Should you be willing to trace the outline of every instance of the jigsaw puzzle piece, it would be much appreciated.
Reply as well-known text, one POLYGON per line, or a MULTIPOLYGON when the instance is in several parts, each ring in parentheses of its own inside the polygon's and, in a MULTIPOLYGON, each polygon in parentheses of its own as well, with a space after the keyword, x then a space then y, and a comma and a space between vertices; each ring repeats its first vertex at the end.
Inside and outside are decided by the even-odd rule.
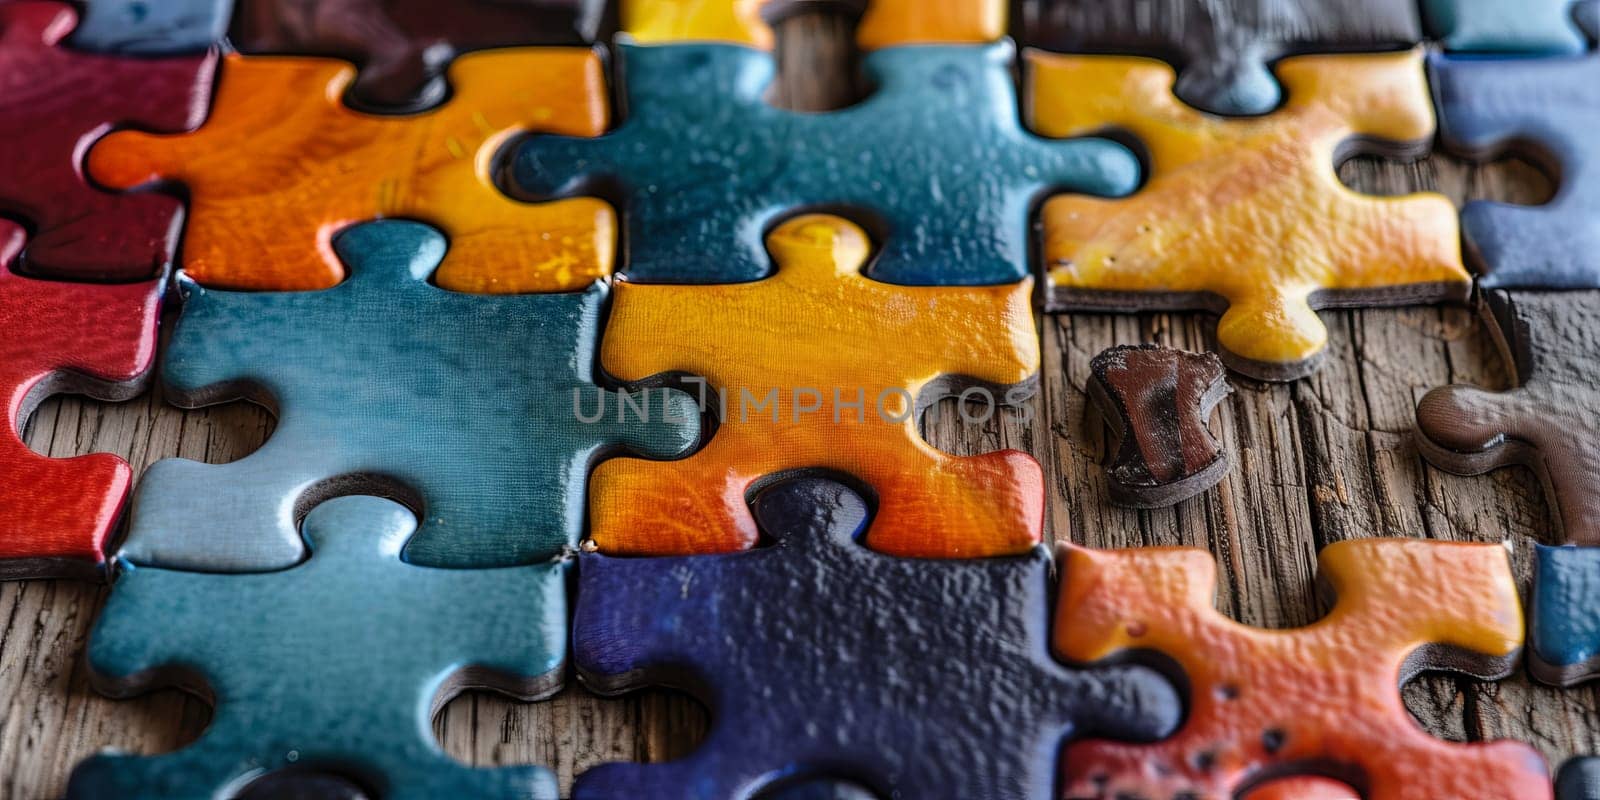
POLYGON ((69 39, 70 46, 92 52, 147 56, 203 52, 225 38, 235 0, 84 0, 82 20, 69 39))
POLYGON ((604 0, 458 0, 443 5, 435 0, 236 0, 239 6, 229 40, 244 53, 332 56, 354 61, 361 69, 349 91, 353 105, 371 110, 418 111, 443 101, 450 92, 441 74, 455 56, 465 51, 529 45, 578 45, 593 41, 604 10, 604 0))
POLYGON ((1049 559, 1041 547, 1017 557, 962 561, 908 560, 873 552, 857 542, 867 521, 866 503, 841 484, 810 477, 770 486, 755 499, 755 512, 773 541, 760 549, 729 554, 666 558, 614 558, 598 554, 581 555, 573 651, 585 684, 606 694, 657 682, 687 688, 709 706, 714 723, 708 737, 692 755, 662 764, 601 764, 578 777, 574 798, 725 798, 749 796, 774 778, 809 773, 845 774, 885 797, 986 799, 1047 796, 1062 738, 1098 735, 1147 741, 1164 735, 1178 723, 1182 706, 1174 688, 1154 671, 1130 663, 1072 670, 1054 662, 1048 650, 1049 559))
POLYGON ((1042 536, 1043 494, 1041 469, 1029 455, 1013 450, 959 458, 934 449, 920 437, 917 410, 932 397, 974 385, 994 406, 1028 397, 1040 359, 1031 308, 1031 281, 988 287, 906 287, 881 283, 861 275, 871 244, 862 228, 837 216, 810 213, 783 222, 767 237, 778 271, 762 281, 711 286, 641 284, 619 281, 600 358, 608 372, 630 382, 668 372, 697 375, 708 384, 706 405, 718 407, 723 421, 704 448, 680 462, 615 459, 595 468, 590 495, 591 536, 601 550, 612 554, 675 555, 744 549, 755 545, 759 533, 747 505, 747 492, 769 477, 808 469, 849 476, 871 488, 877 502, 869 545, 882 552, 905 556, 961 558, 1028 551, 1042 536))
POLYGON ((578 293, 484 297, 449 293, 428 282, 447 250, 445 236, 418 222, 391 220, 362 224, 339 235, 333 246, 352 274, 335 288, 314 292, 263 293, 210 290, 181 278, 186 304, 167 352, 163 375, 174 403, 194 407, 245 397, 273 407, 280 423, 263 447, 242 459, 218 466, 171 458, 150 467, 130 510, 133 530, 121 554, 135 562, 206 571, 285 568, 297 562, 301 543, 294 523, 307 507, 335 494, 376 494, 404 500, 419 511, 421 526, 406 548, 408 562, 434 566, 477 567, 547 560, 578 544, 587 476, 591 463, 620 449, 659 459, 680 455, 698 441, 699 411, 689 394, 662 388, 636 391, 627 410, 615 392, 601 392, 592 380, 605 289, 599 282, 578 293), (211 532, 225 528, 239 533, 219 548, 211 532))
POLYGON ((1422 7, 1430 34, 1441 41, 1447 50, 1457 52, 1512 53, 1556 55, 1581 53, 1587 46, 1583 34, 1575 23, 1581 7, 1588 6, 1592 9, 1600 6, 1590 0, 1521 0, 1517 2, 1502 0, 1423 0, 1422 7))
POLYGON ((1102 427, 1107 434, 1104 460, 1112 502, 1140 508, 1168 507, 1205 491, 1225 477, 1230 462, 1207 425, 1215 406, 1231 392, 1221 361, 1213 353, 1198 354, 1152 345, 1121 345, 1104 351, 1091 360, 1087 390, 1092 427, 1102 427))
POLYGON ((1103 310, 1202 309, 1221 313, 1217 336, 1224 360, 1232 368, 1260 380, 1291 380, 1314 372, 1328 334, 1314 309, 1363 305, 1401 305, 1467 297, 1471 284, 1461 261, 1456 209, 1437 193, 1375 198, 1345 188, 1334 171, 1336 155, 1352 140, 1383 142, 1393 152, 1425 148, 1435 128, 1419 51, 1374 55, 1307 56, 1284 59, 1276 68, 1290 96, 1282 110, 1259 119, 1223 120, 1190 109, 1172 95, 1174 71, 1162 62, 1143 58, 1030 54, 1032 125, 1046 135, 1071 136, 1112 126, 1136 134, 1149 152, 1153 175, 1139 193, 1120 201, 1065 195, 1050 198, 1042 211, 1049 310, 1103 310))
MULTIPOLYGON (((74 770, 67 797, 178 800, 213 798, 280 771, 292 773, 272 781, 289 784, 330 779, 354 784, 388 800, 458 797, 555 800, 557 789, 553 774, 537 766, 474 769, 447 756, 430 734, 433 711, 466 688, 492 689, 527 701, 549 696, 561 687, 566 651, 566 561, 488 570, 432 569, 403 563, 400 550, 418 526, 409 509, 379 497, 348 496, 318 504, 304 519, 307 560, 282 571, 231 575, 175 571, 138 563, 126 564, 92 633, 88 657, 96 687, 117 697, 174 685, 204 695, 215 706, 212 720, 198 741, 174 753, 152 756, 101 754, 74 770)), ((209 530, 214 545, 225 550, 253 535, 247 530, 209 530)), ((190 535, 188 531, 138 530, 154 540, 190 535)))
POLYGON ((439 108, 411 116, 373 115, 351 110, 338 100, 356 73, 349 63, 328 59, 230 55, 224 59, 214 111, 199 130, 175 136, 122 131, 101 139, 88 154, 87 169, 96 181, 116 189, 130 189, 161 180, 183 183, 191 201, 183 250, 184 272, 197 282, 216 288, 284 291, 327 288, 341 281, 344 272, 328 242, 346 226, 376 217, 412 218, 439 226, 450 237, 451 249, 436 278, 440 286, 456 291, 499 294, 580 290, 611 271, 616 226, 610 206, 596 199, 576 198, 531 206, 501 194, 493 179, 495 159, 503 143, 526 130, 537 129, 581 136, 603 132, 609 112, 598 57, 590 50, 571 48, 522 48, 474 53, 457 58, 448 71, 455 94, 439 108))
POLYGON ((1005 0, 963 0, 959 2, 930 3, 919 0, 685 0, 625 0, 621 4, 622 29, 637 43, 647 44, 720 42, 745 45, 765 50, 773 49, 774 35, 769 23, 795 13, 819 9, 834 9, 862 17, 857 27, 857 45, 866 52, 901 45, 980 43, 996 41, 1005 35, 1007 10, 1005 0))
POLYGON ((1543 761, 1531 747, 1512 741, 1466 744, 1438 740, 1419 728, 1405 707, 1398 687, 1423 670, 1441 669, 1490 680, 1510 673, 1523 640, 1521 610, 1506 551, 1501 545, 1379 539, 1336 542, 1319 554, 1320 579, 1336 600, 1326 618, 1309 626, 1281 631, 1242 626, 1214 610, 1215 562, 1206 551, 1184 547, 1099 551, 1064 545, 1061 557, 1063 579, 1055 639, 1058 655, 1078 664, 1151 649, 1173 658, 1187 675, 1189 704, 1185 724, 1174 736, 1149 746, 1096 741, 1072 743, 1066 749, 1063 796, 1075 798, 1168 797, 1224 798, 1267 778, 1303 774, 1356 779, 1368 800, 1470 800, 1550 798, 1551 787, 1543 761))
POLYGON ((1476 475, 1509 465, 1527 465, 1540 478, 1559 537, 1577 548, 1539 548, 1533 592, 1531 671, 1538 679, 1566 686, 1600 674, 1594 655, 1600 647, 1600 632, 1591 629, 1600 610, 1600 588, 1584 570, 1600 568, 1600 424, 1600 396, 1594 391, 1594 376, 1600 367, 1600 292, 1545 293, 1485 291, 1484 306, 1493 333, 1509 361, 1516 387, 1506 392, 1489 392, 1473 386, 1455 385, 1433 389, 1420 400, 1416 414, 1419 450, 1432 464, 1455 474, 1476 475))
POLYGON ((1558 771, 1555 780, 1556 800, 1600 800, 1600 757, 1589 756, 1569 758, 1558 771))
POLYGON ((21 271, 40 276, 91 280, 134 281, 149 278, 169 265, 181 218, 181 203, 175 198, 155 194, 113 195, 91 186, 79 171, 81 152, 110 127, 128 125, 156 131, 182 131, 199 124, 204 115, 215 61, 214 53, 184 57, 131 59, 72 51, 60 44, 78 20, 70 6, 56 2, 12 2, 0 4, 0 74, 6 75, 6 91, 0 94, 0 141, 7 143, 0 161, 0 212, 23 219, 33 233, 21 260, 21 271))
POLYGON ((1193 107, 1216 114, 1232 116, 1264 115, 1279 109, 1285 95, 1270 67, 1278 58, 1298 52, 1377 50, 1415 45, 1422 37, 1417 12, 1413 4, 1380 0, 1238 0, 1222 3, 1205 0, 1156 0, 1144 3, 1136 14, 1123 5, 1096 0, 1024 0, 1020 14, 1019 38, 1026 44, 1056 51, 1147 55, 1173 59, 1177 68, 1175 95, 1193 107))
POLYGON ((625 220, 629 278, 642 282, 727 283, 758 280, 769 272, 762 239, 774 220, 798 207, 856 207, 871 213, 885 245, 868 274, 890 283, 918 285, 976 285, 1017 282, 1027 275, 1030 207, 1038 191, 1056 189, 1104 195, 1124 195, 1138 185, 1140 165, 1129 150, 1107 140, 1048 141, 1025 133, 1018 123, 1007 42, 993 45, 891 48, 867 55, 864 69, 877 91, 861 104, 829 113, 802 113, 773 108, 762 98, 775 70, 771 54, 735 45, 620 46, 630 114, 620 127, 599 139, 535 136, 517 146, 511 173, 520 190, 533 196, 567 194, 600 184, 615 186, 625 220))
MULTIPOLYGON (((111 285, 70 283, 30 279, 0 267, 0 383, 7 395, 6 422, 0 440, 0 579, 52 577, 98 578, 105 558, 104 546, 118 520, 131 483, 132 470, 124 459, 106 452, 61 459, 44 457, 30 449, 20 436, 35 406, 51 394, 79 393, 107 401, 127 400, 144 389, 155 361, 162 282, 111 285)), ((0 264, 8 263, 24 244, 22 226, 0 219, 0 264)))
POLYGON ((1460 214, 1464 235, 1486 288, 1600 289, 1600 143, 1593 134, 1600 125, 1600 53, 1580 56, 1502 59, 1432 57, 1430 67, 1441 119, 1441 139, 1447 148, 1473 158, 1492 158, 1511 152, 1538 159, 1557 182, 1557 192, 1548 203, 1534 207, 1487 201, 1469 202, 1460 214))

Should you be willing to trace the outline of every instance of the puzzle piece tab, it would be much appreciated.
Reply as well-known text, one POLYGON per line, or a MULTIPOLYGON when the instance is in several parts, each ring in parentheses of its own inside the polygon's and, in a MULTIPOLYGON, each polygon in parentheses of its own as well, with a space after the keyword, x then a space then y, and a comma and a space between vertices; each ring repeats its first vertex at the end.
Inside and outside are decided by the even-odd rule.
POLYGON ((1485 201, 1470 202, 1461 212, 1462 229, 1483 286, 1494 288, 1600 289, 1600 141, 1594 134, 1600 123, 1600 52, 1579 56, 1487 59, 1432 57, 1429 64, 1439 109, 1442 141, 1447 148, 1473 158, 1491 158, 1511 152, 1540 160, 1556 180, 1557 192, 1547 204, 1531 206, 1485 201))
POLYGON ((1221 361, 1212 353, 1198 354, 1152 345, 1137 346, 1125 345, 1107 349, 1091 360, 1087 392, 1090 409, 1108 434, 1104 459, 1112 502, 1139 508, 1167 507, 1205 491, 1225 477, 1229 465, 1226 454, 1207 426, 1216 405, 1231 392, 1221 361))
POLYGON ((181 203, 175 198, 148 193, 119 196, 90 186, 79 172, 81 151, 110 127, 128 125, 148 130, 177 132, 197 126, 204 116, 216 59, 213 54, 166 58, 130 59, 72 51, 60 44, 78 19, 68 4, 55 2, 11 2, 0 4, 0 75, 4 75, 5 91, 0 92, 0 141, 7 143, 0 157, 0 212, 25 220, 33 234, 22 257, 22 270, 35 275, 77 279, 135 281, 151 277, 169 265, 181 220, 181 203))
POLYGON ((1419 450, 1434 465, 1457 474, 1475 475, 1513 464, 1529 466, 1542 481, 1559 537, 1579 548, 1539 548, 1533 594, 1531 672, 1542 680, 1565 685, 1600 675, 1600 586, 1584 571, 1600 569, 1600 394, 1595 388, 1595 375, 1600 373, 1600 291, 1562 293, 1484 292, 1485 308, 1492 320, 1491 328, 1511 363, 1516 388, 1500 393, 1464 385, 1436 388, 1422 398, 1416 411, 1419 450))
MULTIPOLYGON (((174 685, 204 694, 215 706, 212 720, 199 740, 174 753, 152 756, 100 754, 82 763, 71 776, 69 799, 202 800, 251 790, 249 780, 271 781, 283 792, 307 782, 330 779, 363 787, 371 798, 428 800, 450 797, 516 800, 558 797, 554 774, 537 766, 474 769, 447 756, 430 734, 433 711, 465 688, 488 688, 526 700, 548 697, 561 686, 566 650, 566 561, 487 570, 432 569, 403 563, 400 550, 417 526, 409 509, 383 498, 352 496, 332 499, 312 509, 304 521, 308 560, 277 572, 226 575, 176 571, 139 563, 126 564, 92 633, 88 657, 96 687, 118 697, 174 685)), ((248 546, 253 533, 248 526, 205 530, 213 545, 227 550, 248 546)), ((191 536, 191 531, 142 529, 136 532, 156 541, 191 536)))
POLYGON ((1189 105, 1215 114, 1239 116, 1269 114, 1280 107, 1284 93, 1269 66, 1279 58, 1298 52, 1377 50, 1415 45, 1422 37, 1417 11, 1413 3, 1390 0, 1229 0, 1146 0, 1134 14, 1127 5, 1096 0, 1022 0, 1018 37, 1024 44, 1062 52, 1148 55, 1173 58, 1178 69, 1174 93, 1189 105))
POLYGON ((203 52, 225 38, 235 0, 82 0, 83 18, 68 40, 70 46, 92 52, 147 56, 203 52))
MULTIPOLYGON (((132 469, 121 457, 105 452, 63 459, 49 458, 30 450, 20 435, 35 406, 50 395, 71 392, 111 401, 128 399, 144 388, 155 362, 162 281, 109 285, 33 280, 0 267, 0 384, 7 394, 6 423, 0 431, 0 579, 51 577, 97 578, 105 558, 104 547, 120 514, 131 483, 132 469)), ((0 219, 0 264, 8 263, 23 246, 22 227, 0 219)))
POLYGON ((625 0, 621 4, 622 29, 635 41, 643 44, 724 42, 771 50, 775 39, 769 21, 799 12, 822 8, 843 10, 861 16, 857 29, 857 45, 866 51, 906 45, 981 43, 996 41, 1006 34, 1006 0, 961 0, 957 2, 930 2, 916 0, 625 0))
POLYGON ((1154 671, 1129 664, 1070 670, 1051 660, 1046 641, 1049 560, 1041 547, 1019 557, 961 561, 903 559, 874 552, 857 541, 868 514, 863 500, 835 482, 810 477, 769 487, 755 501, 755 511, 773 542, 760 549, 729 554, 663 558, 619 558, 582 554, 574 629, 575 660, 586 685, 608 694, 655 682, 688 688, 709 706, 714 723, 705 741, 688 757, 657 764, 603 764, 581 775, 573 789, 574 798, 745 798, 775 777, 818 772, 849 775, 884 797, 990 799, 1048 796, 1061 740, 1092 735, 1152 741, 1177 725, 1182 707, 1176 691, 1154 671))
POLYGON ((454 0, 446 4, 433 0, 236 0, 238 8, 229 40, 243 52, 253 54, 319 55, 349 59, 361 67, 349 93, 356 106, 371 110, 416 111, 443 100, 449 91, 440 73, 458 53, 489 48, 555 44, 578 45, 593 41, 604 10, 603 0, 454 0))
POLYGON ((428 283, 447 246, 444 235, 420 223, 394 220, 363 224, 340 235, 333 245, 352 273, 344 283, 319 292, 241 293, 212 290, 180 278, 186 304, 166 354, 164 377, 172 401, 192 408, 247 396, 275 409, 279 423, 264 447, 240 460, 215 466, 176 458, 157 462, 146 474, 132 503, 132 531, 121 555, 135 562, 206 571, 285 568, 297 562, 301 548, 294 521, 312 504, 334 494, 375 494, 403 499, 419 511, 422 522, 406 548, 407 562, 458 567, 527 563, 548 559, 578 544, 590 463, 620 448, 659 459, 679 455, 697 441, 699 416, 693 399, 682 392, 653 388, 628 396, 630 412, 616 393, 601 393, 591 381, 605 289, 599 282, 577 293, 486 297, 451 293, 428 283), (212 531, 237 530, 229 548, 217 547, 212 531), (607 404, 591 418, 597 393, 607 404))
POLYGON ((857 106, 825 113, 794 112, 769 106, 762 98, 775 70, 771 54, 726 43, 620 47, 629 116, 618 129, 596 140, 537 135, 518 145, 511 173, 521 190, 536 196, 570 193, 604 182, 622 202, 630 279, 655 282, 726 283, 757 280, 769 271, 762 237, 778 217, 800 206, 851 206, 871 213, 885 248, 868 273, 885 282, 918 285, 974 285, 1016 282, 1026 276, 1030 208, 1036 194, 1048 188, 1104 195, 1126 194, 1138 184, 1139 164, 1128 149, 1107 140, 1046 141, 1025 133, 1019 124, 1009 69, 1013 50, 1004 44, 892 48, 870 53, 863 66, 876 92, 857 106))
POLYGON ((1433 133, 1433 117, 1419 51, 1373 55, 1307 56, 1284 59, 1276 69, 1290 95, 1281 111, 1256 119, 1228 120, 1208 116, 1184 106, 1172 93, 1174 72, 1163 62, 1140 58, 1030 54, 1033 125, 1046 135, 1071 136, 1112 126, 1137 134, 1149 152, 1153 175, 1138 194, 1114 201, 1067 195, 1052 197, 1042 209, 1050 310, 1203 309, 1221 313, 1217 339, 1228 366, 1259 380, 1292 380, 1314 371, 1328 333, 1313 309, 1359 305, 1400 305, 1466 297, 1471 285, 1461 261, 1456 208, 1437 193, 1382 198, 1357 194, 1343 185, 1334 172, 1336 154, 1355 138, 1387 142, 1391 151, 1425 148, 1433 133))
POLYGON ((1464 52, 1540 54, 1546 55, 1574 54, 1585 50, 1585 39, 1574 21, 1580 7, 1600 5, 1588 0, 1445 0, 1423 0, 1422 7, 1430 34, 1441 40, 1447 51, 1464 52))
POLYGON ((1066 545, 1061 554, 1063 581, 1054 642, 1059 656, 1075 662, 1093 661, 1152 649, 1174 659, 1187 675, 1189 706, 1183 727, 1171 737, 1150 745, 1082 741, 1068 745, 1064 757, 1064 798, 1228 798, 1264 779, 1300 774, 1330 776, 1361 787, 1366 800, 1532 800, 1551 797, 1545 763, 1531 747, 1511 741, 1465 744, 1436 740, 1417 725, 1405 707, 1398 687, 1422 670, 1442 669, 1490 680, 1510 673, 1523 640, 1521 611, 1506 552, 1500 545, 1382 539, 1343 541, 1327 546, 1318 557, 1322 581, 1337 599, 1326 618, 1306 627, 1284 630, 1256 629, 1236 623, 1214 610, 1215 564, 1208 552, 1186 548, 1149 548, 1100 552, 1066 545))
POLYGON ((640 380, 659 373, 680 372, 702 377, 709 386, 707 404, 720 408, 722 423, 702 450, 679 462, 614 459, 595 468, 590 493, 591 536, 608 553, 660 555, 739 550, 755 545, 759 533, 747 507, 747 492, 764 478, 798 470, 821 470, 861 480, 876 494, 876 516, 868 544, 881 552, 918 557, 964 557, 1027 552, 1042 537, 1043 493, 1041 469, 1029 455, 1013 450, 957 458, 932 448, 918 434, 917 403, 969 384, 987 388, 992 406, 1032 394, 1020 387, 1039 369, 1038 345, 1030 305, 1031 281, 988 287, 907 287, 879 283, 860 274, 870 250, 865 232, 848 221, 830 215, 805 215, 783 222, 768 239, 779 270, 762 281, 710 286, 656 285, 620 281, 602 345, 602 364, 622 380, 640 380))
POLYGON ((585 197, 529 206, 502 194, 492 180, 498 151, 507 140, 531 128, 580 136, 603 132, 608 112, 598 57, 585 49, 525 48, 473 53, 456 59, 448 71, 455 92, 448 103, 428 112, 409 116, 372 115, 350 110, 339 99, 356 73, 351 64, 329 59, 230 55, 223 62, 215 105, 208 121, 195 132, 167 136, 128 131, 108 135, 90 151, 87 168, 95 180, 116 189, 129 189, 160 180, 182 182, 190 199, 190 217, 183 245, 183 270, 198 283, 219 288, 266 290, 320 289, 339 283, 344 273, 328 242, 345 226, 377 217, 412 218, 439 226, 450 237, 451 249, 436 279, 447 289, 486 293, 579 290, 611 271, 616 222, 607 203, 585 197))

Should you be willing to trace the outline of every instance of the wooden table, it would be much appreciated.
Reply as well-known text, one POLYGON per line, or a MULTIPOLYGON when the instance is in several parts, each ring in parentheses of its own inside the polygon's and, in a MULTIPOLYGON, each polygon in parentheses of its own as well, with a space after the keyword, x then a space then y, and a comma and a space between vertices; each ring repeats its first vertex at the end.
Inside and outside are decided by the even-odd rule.
MULTIPOLYGON (((1483 479, 1452 477, 1422 463, 1412 435, 1414 403, 1427 389, 1455 381, 1504 388, 1507 372, 1475 315, 1462 307, 1324 312, 1332 337, 1325 369, 1288 386, 1259 384, 1233 376, 1235 393, 1221 405, 1215 425, 1234 464, 1218 488, 1171 509, 1140 513, 1108 505, 1093 433, 1082 424, 1087 363, 1094 354, 1117 342, 1155 342, 1188 349, 1213 348, 1215 318, 1200 314, 1065 315, 1042 320, 1043 372, 1031 422, 1013 413, 977 426, 963 423, 952 400, 936 406, 926 434, 933 444, 961 455, 1012 446, 1032 453, 1045 465, 1050 536, 1095 546, 1191 545, 1206 548, 1220 560, 1219 607, 1244 623, 1278 628, 1310 623, 1324 612, 1314 590, 1315 553, 1330 541, 1379 535, 1510 542, 1525 590, 1531 544, 1553 529, 1538 486, 1528 470, 1503 470, 1483 479)), ((43 581, 0 584, 0 798, 22 800, 60 796, 72 764, 105 746, 155 754, 177 748, 199 735, 209 714, 203 703, 171 689, 126 702, 102 698, 89 689, 83 655, 90 627, 107 591, 104 586, 43 581)), ((573 681, 558 697, 522 705, 491 695, 466 695, 445 706, 434 726, 449 753, 473 764, 538 763, 556 770, 565 789, 583 768, 608 760, 664 760, 692 751, 708 724, 706 710, 680 694, 653 690, 611 700, 591 695, 573 681)), ((171 455, 219 463, 243 457, 271 435, 272 417, 243 402, 189 413, 165 405, 159 391, 120 406, 67 398, 46 402, 33 417, 27 440, 52 457, 102 450, 125 455, 138 470, 171 455)), ((1406 703, 1425 729, 1458 742, 1508 737, 1530 742, 1554 764, 1571 754, 1600 751, 1600 696, 1589 686, 1564 691, 1532 684, 1522 672, 1496 683, 1427 675, 1405 688, 1406 703)), ((859 99, 848 21, 826 15, 793 19, 780 27, 780 76, 773 101, 802 110, 835 107, 859 99)), ((1550 195, 1550 182, 1527 165, 1514 162, 1479 168, 1438 155, 1413 165, 1358 159, 1340 172, 1356 188, 1386 193, 1435 188, 1456 200, 1492 198, 1536 203, 1550 195)))

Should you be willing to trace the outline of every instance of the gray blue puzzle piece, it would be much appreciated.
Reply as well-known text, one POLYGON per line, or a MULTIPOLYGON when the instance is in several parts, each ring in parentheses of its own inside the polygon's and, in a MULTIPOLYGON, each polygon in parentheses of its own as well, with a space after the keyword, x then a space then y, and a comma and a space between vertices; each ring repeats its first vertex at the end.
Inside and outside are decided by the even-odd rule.
POLYGON ((594 363, 606 289, 600 282, 578 293, 482 296, 447 292, 427 282, 447 247, 442 234, 420 223, 390 219, 350 228, 333 241, 350 277, 335 288, 311 292, 241 292, 210 290, 180 277, 185 304, 163 366, 168 396, 191 408, 247 396, 275 408, 279 425, 262 448, 240 460, 217 465, 167 458, 148 469, 133 499, 130 536, 120 554, 135 563, 211 571, 289 567, 301 556, 296 520, 323 498, 346 494, 373 494, 399 499, 417 510, 422 524, 404 551, 408 562, 433 566, 480 567, 544 561, 579 543, 590 462, 621 449, 660 459, 681 454, 697 442, 700 413, 688 393, 658 388, 634 392, 649 418, 624 405, 615 392, 601 392, 594 383, 594 363), (223 547, 212 532, 236 531, 223 547), (601 402, 607 413, 593 420, 601 402))
MULTIPOLYGON (((434 569, 402 563, 400 551, 417 524, 409 509, 383 498, 356 496, 333 499, 311 510, 304 523, 308 560, 282 571, 253 574, 203 574, 126 562, 92 634, 88 657, 97 686, 117 696, 175 684, 212 697, 214 716, 200 739, 175 753, 152 756, 100 754, 82 763, 72 775, 67 796, 73 800, 210 800, 217 797, 280 797, 294 786, 353 786, 385 800, 460 798, 519 800, 557 797, 555 776, 537 765, 482 769, 457 762, 441 750, 430 732, 433 710, 463 688, 490 688, 529 700, 549 696, 561 686, 566 652, 566 574, 571 561, 484 570, 434 569)), ((254 534, 249 530, 224 527, 206 531, 219 548, 254 534)), ((175 538, 178 533, 156 533, 151 538, 175 538)))
POLYGON ((1596 674, 1600 665, 1600 546, 1552 546, 1537 544, 1535 554, 1535 575, 1530 603, 1531 670, 1540 680, 1557 685, 1569 685, 1596 674))
POLYGON ((870 53, 863 64, 874 94, 856 106, 828 113, 799 113, 770 106, 762 99, 775 70, 771 53, 722 43, 619 47, 628 116, 619 128, 598 139, 534 136, 517 147, 510 172, 521 191, 538 196, 593 192, 620 203, 625 222, 626 275, 633 280, 687 283, 756 281, 770 270, 762 235, 783 215, 805 208, 856 208, 872 217, 862 221, 883 246, 868 274, 886 282, 917 285, 1007 284, 1026 277, 1031 205, 1037 196, 1063 190, 1116 197, 1134 190, 1140 179, 1140 163, 1128 149, 1104 139, 1053 141, 1031 136, 1020 124, 1010 69, 1013 51, 1009 44, 899 47, 870 53))
POLYGON ((226 35, 234 0, 84 0, 81 21, 69 39, 69 46, 88 51, 132 55, 161 55, 200 52, 223 40, 226 35))

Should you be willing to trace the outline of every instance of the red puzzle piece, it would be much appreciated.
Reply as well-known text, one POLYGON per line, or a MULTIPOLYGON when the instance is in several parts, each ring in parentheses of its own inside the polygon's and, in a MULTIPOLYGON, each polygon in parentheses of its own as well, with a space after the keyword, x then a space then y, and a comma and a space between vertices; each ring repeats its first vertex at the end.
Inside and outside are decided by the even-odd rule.
POLYGON ((153 131, 182 132, 203 122, 215 66, 215 53, 171 58, 131 58, 75 52, 59 44, 78 23, 72 7, 60 2, 14 2, 0 5, 0 142, 0 211, 25 219, 36 231, 25 254, 23 271, 52 277, 130 281, 150 277, 170 262, 181 220, 181 201, 155 193, 117 195, 89 186, 80 169, 82 157, 93 141, 112 127, 129 126, 153 131))
MULTIPOLYGON (((76 392, 107 400, 123 400, 141 391, 154 366, 162 280, 110 285, 56 282, 23 277, 0 267, 0 383, 7 395, 7 424, 0 432, 0 578, 47 577, 94 577, 104 560, 104 545, 126 498, 133 474, 128 463, 113 454, 99 453, 64 459, 48 458, 32 451, 20 439, 20 430, 36 404, 53 393, 76 392)), ((0 261, 8 261, 20 251, 25 236, 20 225, 0 219, 0 261)))

